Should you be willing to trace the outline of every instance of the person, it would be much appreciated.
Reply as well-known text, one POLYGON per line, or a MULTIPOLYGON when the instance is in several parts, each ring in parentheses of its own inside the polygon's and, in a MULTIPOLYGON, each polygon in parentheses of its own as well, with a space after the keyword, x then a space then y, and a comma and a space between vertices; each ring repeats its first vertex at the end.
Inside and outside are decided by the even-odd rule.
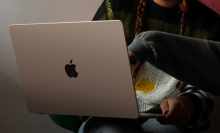
MULTIPOLYGON (((107 118, 91 117, 83 123, 79 131, 80 133, 85 132, 187 132, 185 131, 194 132, 201 132, 199 131, 208 127, 209 123, 209 117, 214 107, 213 95, 189 84, 184 83, 158 69, 149 63, 150 57, 148 59, 143 61, 141 65, 135 81, 135 87, 139 110, 141 112, 147 112, 152 109, 160 107, 165 118, 161 119, 148 119, 142 120, 111 118, 107 118)), ((144 44, 145 39, 145 35, 150 34, 157 37, 152 40, 155 41, 159 40, 158 36, 162 34, 151 30, 160 31, 182 36, 186 36, 195 38, 218 41, 220 30, 219 20, 216 21, 217 15, 209 9, 195 0, 191 1, 175 0, 104 0, 94 17, 93 20, 121 20, 124 26, 126 41, 129 49, 133 54, 130 53, 130 57, 140 55, 139 57, 145 57, 140 53, 146 52, 139 48, 137 52, 133 52, 136 49, 134 37, 139 38, 139 41, 144 44), (150 31, 148 32, 141 32, 143 31, 150 31), (187 5, 188 2, 189 8, 187 5)), ((178 69, 175 73, 183 75, 191 72, 178 69)), ((173 44, 171 39, 176 37, 169 37, 170 44, 173 44)), ((178 42, 175 43, 176 47, 178 48, 178 42)), ((170 59, 169 65, 173 63, 170 59)), ((181 65, 185 63, 179 61, 181 65)), ((172 68, 175 68, 175 62, 172 68)), ((199 65, 195 67, 199 69, 199 65)), ((179 51, 176 49, 177 54, 179 51)))
POLYGON ((140 67, 142 63, 146 60, 152 65, 161 70, 183 82, 188 83, 196 87, 219 96, 220 96, 220 85, 218 82, 218 77, 220 74, 220 42, 209 40, 191 38, 182 36, 178 36, 161 32, 149 32, 144 33, 147 38, 140 38, 145 40, 146 44, 145 42, 143 45, 150 49, 143 48, 142 50, 138 50, 138 47, 137 47, 140 37, 137 36, 129 47, 129 56, 131 61, 136 63, 132 69, 133 77, 135 78, 140 67), (140 52, 145 50, 145 53, 133 55, 132 53, 140 52), (179 71, 185 71, 188 72, 180 75, 179 71), (147 60, 148 56, 152 58, 147 60), (145 54, 149 52, 151 54, 145 54), (146 43, 148 42, 153 42, 151 43, 146 43), (169 41, 172 40, 172 43, 169 41))

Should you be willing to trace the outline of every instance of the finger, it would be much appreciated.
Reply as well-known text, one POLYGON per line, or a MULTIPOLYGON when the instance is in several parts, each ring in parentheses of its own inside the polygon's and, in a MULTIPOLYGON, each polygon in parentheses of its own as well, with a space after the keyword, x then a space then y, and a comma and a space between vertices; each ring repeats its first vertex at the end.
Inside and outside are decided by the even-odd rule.
POLYGON ((131 57, 133 55, 129 50, 128 53, 129 57, 131 57))
POLYGON ((172 99, 168 100, 169 107, 169 111, 165 117, 166 118, 167 118, 170 123, 170 124, 174 125, 178 124, 175 122, 177 121, 179 116, 181 115, 181 111, 182 107, 180 103, 176 100, 175 99, 172 99))
POLYGON ((170 119, 170 124, 175 125, 179 124, 183 119, 184 118, 181 118, 185 116, 185 112, 183 107, 179 104, 173 106, 176 106, 174 108, 176 109, 174 109, 169 113, 173 113, 171 114, 172 116, 173 117, 168 119, 170 119))
POLYGON ((165 101, 164 99, 160 105, 162 111, 164 116, 166 116, 166 114, 167 114, 169 110, 168 99, 165 99, 165 101))
POLYGON ((137 60, 129 50, 128 52, 130 64, 134 64, 138 61, 137 60))
MULTIPOLYGON (((163 115, 166 116, 169 111, 168 99, 165 99, 165 101, 164 99, 160 105, 163 115)), ((166 117, 162 118, 158 118, 157 121, 163 125, 165 125, 169 124, 169 122, 166 118, 166 117)))
POLYGON ((183 117, 180 117, 176 123, 177 126, 181 126, 185 125, 188 120, 188 118, 187 120, 185 116, 181 116, 183 117))
POLYGON ((182 118, 183 114, 181 114, 181 110, 176 110, 175 113, 173 113, 171 118, 168 118, 170 122, 170 124, 175 125, 179 124, 183 119, 182 118))
POLYGON ((141 65, 139 61, 137 61, 134 65, 132 69, 132 77, 135 78, 136 78, 136 77, 141 65))
POLYGON ((185 116, 181 116, 183 117, 178 118, 178 121, 176 123, 177 126, 183 126, 187 121, 187 120, 185 116))
POLYGON ((178 120, 176 125, 181 126, 182 126, 187 123, 190 119, 191 118, 191 114, 188 112, 186 112, 185 115, 181 115, 179 119, 178 120))
POLYGON ((173 124, 178 125, 178 126, 183 125, 189 120, 191 116, 187 109, 183 107, 177 108, 178 109, 177 112, 179 112, 174 115, 177 117, 174 118, 173 123, 173 124))

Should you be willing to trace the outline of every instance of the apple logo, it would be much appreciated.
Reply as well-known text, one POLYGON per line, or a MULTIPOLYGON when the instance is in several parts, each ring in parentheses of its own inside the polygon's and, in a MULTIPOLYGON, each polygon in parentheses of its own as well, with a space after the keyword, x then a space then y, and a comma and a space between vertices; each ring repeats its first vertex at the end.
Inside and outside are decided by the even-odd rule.
POLYGON ((76 65, 75 64, 71 64, 72 63, 72 59, 70 62, 70 64, 67 64, 65 66, 65 70, 67 74, 70 78, 75 77, 75 79, 78 75, 78 74, 75 69, 76 65))

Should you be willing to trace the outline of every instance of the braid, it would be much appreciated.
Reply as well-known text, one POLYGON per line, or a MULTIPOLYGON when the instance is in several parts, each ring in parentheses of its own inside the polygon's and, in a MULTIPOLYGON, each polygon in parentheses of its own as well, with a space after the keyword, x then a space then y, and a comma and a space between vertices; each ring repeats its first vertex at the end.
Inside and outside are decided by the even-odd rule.
MULTIPOLYGON (((148 3, 148 0, 140 0, 140 1, 137 11, 137 17, 135 31, 135 37, 141 32, 143 25, 143 19, 146 7, 148 3)), ((185 32, 186 22, 186 17, 187 11, 182 11, 181 23, 180 36, 184 36, 185 32)), ((187 85, 186 83, 182 82, 181 83, 178 88, 176 92, 175 93, 176 96, 178 92, 179 91, 186 87, 187 85)), ((139 74, 139 71, 135 79, 135 84, 136 84, 139 74)), ((189 0, 189 5, 191 2, 191 0, 189 0)))
MULTIPOLYGON (((181 23, 180 36, 184 36, 185 32, 186 22, 186 17, 187 11, 182 11, 181 23)), ((180 90, 184 89, 187 85, 186 83, 182 82, 181 82, 180 86, 178 88, 175 93, 175 96, 177 96, 177 94, 180 90)), ((189 5, 191 2, 191 0, 189 0, 189 5)))
POLYGON ((147 7, 147 1, 149 0, 140 0, 140 1, 137 11, 137 18, 135 30, 135 37, 140 33, 143 25, 143 19, 145 11, 146 5, 147 7))
POLYGON ((184 36, 186 23, 186 11, 182 11, 181 23, 180 36, 184 36))
MULTIPOLYGON (((135 37, 141 32, 143 25, 143 21, 144 15, 148 0, 140 0, 140 1, 137 11, 137 17, 135 31, 135 37)), ((134 83, 135 85, 139 76, 139 72, 138 72, 136 77, 134 81, 134 83)))

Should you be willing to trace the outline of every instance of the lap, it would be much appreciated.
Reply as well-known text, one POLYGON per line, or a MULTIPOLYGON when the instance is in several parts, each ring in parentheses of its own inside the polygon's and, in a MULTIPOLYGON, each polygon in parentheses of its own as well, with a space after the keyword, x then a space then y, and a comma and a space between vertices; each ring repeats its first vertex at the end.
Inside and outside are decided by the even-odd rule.
POLYGON ((80 128, 79 133, 90 133, 88 132, 95 133, 95 132, 102 133, 113 133, 111 132, 120 133, 129 133, 133 132, 138 133, 138 132, 143 133, 145 133, 142 128, 141 126, 136 119, 128 119, 114 118, 110 118, 94 117, 90 117, 87 121, 82 124, 80 128))
POLYGON ((148 132, 165 133, 175 132, 176 133, 181 133, 176 126, 168 125, 161 125, 155 118, 149 119, 141 125, 136 119, 130 119, 112 118, 93 117, 90 117, 87 121, 82 124, 80 128, 79 133, 83 133, 96 132, 102 133, 103 132, 108 133, 116 132, 114 133, 129 132, 129 133, 133 132, 138 133, 136 132, 144 133, 148 132))
POLYGON ((144 131, 158 133, 183 133, 176 127, 178 126, 168 125, 162 125, 158 122, 156 118, 152 118, 150 119, 149 119, 144 123, 141 125, 144 131))

